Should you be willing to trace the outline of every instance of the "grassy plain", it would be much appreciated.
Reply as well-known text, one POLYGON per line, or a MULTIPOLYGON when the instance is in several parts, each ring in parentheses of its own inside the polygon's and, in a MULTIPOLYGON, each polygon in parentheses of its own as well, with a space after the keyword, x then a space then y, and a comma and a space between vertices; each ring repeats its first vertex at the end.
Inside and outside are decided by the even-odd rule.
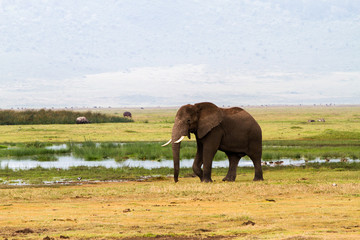
MULTIPOLYGON (((96 124, 74 125, 59 124, 51 125, 28 125, 0 126, 0 143, 9 142, 17 143, 20 142, 32 142, 36 141, 45 142, 82 142, 86 140, 90 140, 96 142, 107 142, 114 141, 118 142, 139 141, 167 141, 170 137, 176 109, 160 108, 153 108, 151 109, 129 109, 132 113, 135 122, 131 123, 112 123, 96 124)), ((360 139, 360 106, 303 106, 301 107, 244 107, 244 109, 251 113, 259 123, 263 131, 263 140, 356 140, 360 139), (312 119, 316 120, 324 117, 326 122, 320 122, 308 123, 307 120, 312 119)), ((126 109, 102 109, 98 112, 119 115, 126 109)))
MULTIPOLYGON (((253 168, 239 170, 236 182, 232 183, 221 182, 225 169, 215 170, 213 174, 214 184, 201 184, 197 178, 186 177, 191 170, 181 170, 182 176, 179 183, 175 184, 171 177, 161 177, 147 181, 109 182, 68 186, 56 185, 46 186, 42 185, 24 186, 19 187, 6 185, 0 186, 0 239, 137 239, 152 238, 164 240, 175 239, 292 239, 358 239, 360 232, 360 177, 358 165, 352 169, 336 165, 332 167, 282 168, 264 168, 264 182, 252 182, 253 168)), ((279 146, 292 144, 298 146, 326 143, 342 146, 352 142, 355 149, 360 138, 360 106, 307 107, 245 107, 258 121, 262 128, 264 140, 276 142, 279 146), (326 122, 307 123, 307 119, 325 118, 326 122)), ((78 125, 50 125, 0 126, 0 143, 59 142, 82 142, 87 139, 94 142, 165 141, 169 139, 176 109, 131 109, 135 123, 121 123, 78 125)), ((53 169, 47 173, 44 169, 44 179, 52 174, 56 176, 69 173, 53 169)), ((102 112, 120 115, 125 109, 101 109, 102 112)), ((108 177, 118 173, 107 170, 98 172, 108 177)), ((125 169, 122 174, 138 177, 138 174, 125 169)), ((85 170, 86 174, 92 172, 89 178, 95 174, 97 169, 85 170)), ((24 176, 32 172, 15 172, 24 176)), ((2 174, 15 174, 5 169, 2 174)), ((71 173, 70 180, 80 172, 71 173)), ((81 172, 81 168, 72 170, 81 172)), ((148 174, 154 175, 155 171, 148 174)))

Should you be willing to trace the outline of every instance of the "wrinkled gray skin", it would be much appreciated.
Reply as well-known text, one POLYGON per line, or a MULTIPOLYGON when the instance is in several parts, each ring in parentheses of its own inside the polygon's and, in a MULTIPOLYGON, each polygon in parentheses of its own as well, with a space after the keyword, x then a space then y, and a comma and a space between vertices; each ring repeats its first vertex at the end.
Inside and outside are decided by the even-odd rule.
POLYGON ((193 171, 199 177, 202 182, 212 182, 211 175, 213 157, 218 150, 225 152, 229 159, 229 170, 223 181, 235 181, 238 163, 241 157, 248 155, 254 163, 255 173, 254 181, 263 180, 261 163, 262 147, 262 135, 261 128, 253 117, 243 109, 239 108, 219 108, 211 103, 205 102, 192 105, 183 105, 177 112, 174 125, 172 131, 172 146, 174 165, 174 180, 178 183, 179 169, 179 161, 180 147, 181 143, 174 143, 182 136, 188 136, 190 139, 190 132, 196 135, 197 151, 193 165, 193 171), (200 168, 203 164, 203 169, 200 168))

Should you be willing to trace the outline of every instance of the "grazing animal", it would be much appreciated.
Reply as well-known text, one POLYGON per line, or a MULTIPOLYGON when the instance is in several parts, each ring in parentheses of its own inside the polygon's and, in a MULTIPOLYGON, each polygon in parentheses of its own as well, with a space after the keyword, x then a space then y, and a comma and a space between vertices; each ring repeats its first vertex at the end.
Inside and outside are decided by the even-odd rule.
POLYGON ((79 116, 76 120, 76 124, 87 124, 91 122, 86 118, 87 117, 82 116, 80 118, 79 116))
POLYGON ((263 180, 263 175, 261 163, 262 149, 262 132, 260 126, 256 121, 249 113, 242 109, 237 107, 231 108, 220 108, 213 104, 208 102, 193 104, 183 105, 177 112, 172 132, 172 137, 164 146, 172 142, 172 146, 174 166, 174 179, 177 183, 179 173, 180 143, 186 135, 189 139, 191 132, 195 134, 197 145, 197 150, 193 166, 194 173, 199 177, 202 182, 212 182, 211 176, 212 164, 214 156, 218 150, 225 152, 230 162, 228 172, 223 181, 235 181, 238 163, 241 157, 248 155, 254 164, 255 174, 254 181, 263 180))
POLYGON ((132 116, 131 112, 126 111, 126 112, 123 113, 123 117, 127 117, 132 118, 132 116))

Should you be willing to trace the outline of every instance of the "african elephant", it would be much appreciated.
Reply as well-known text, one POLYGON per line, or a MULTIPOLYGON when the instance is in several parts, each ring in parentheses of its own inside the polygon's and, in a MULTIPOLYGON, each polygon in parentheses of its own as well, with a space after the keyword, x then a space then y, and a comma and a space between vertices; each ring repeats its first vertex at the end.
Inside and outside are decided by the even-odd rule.
POLYGON ((223 181, 235 181, 238 163, 241 157, 248 155, 251 159, 255 168, 255 174, 254 181, 263 180, 261 163, 262 149, 262 132, 260 127, 254 118, 249 113, 242 109, 237 107, 229 108, 220 108, 213 104, 208 102, 203 102, 192 105, 188 104, 181 107, 176 114, 174 125, 172 131, 172 138, 162 146, 165 146, 172 142, 172 146, 174 166, 174 180, 178 183, 180 144, 182 140, 186 135, 190 140, 190 133, 195 133, 197 145, 197 150, 193 165, 193 171, 199 177, 202 182, 212 182, 211 175, 213 157, 218 150, 225 152, 229 160, 229 170, 223 181), (203 164, 203 170, 200 168, 203 164))

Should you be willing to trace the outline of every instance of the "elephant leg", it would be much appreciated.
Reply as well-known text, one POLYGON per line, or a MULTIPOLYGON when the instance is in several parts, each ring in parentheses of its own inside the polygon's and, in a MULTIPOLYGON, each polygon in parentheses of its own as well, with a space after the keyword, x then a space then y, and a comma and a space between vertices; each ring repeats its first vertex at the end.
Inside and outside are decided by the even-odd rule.
POLYGON ((212 162, 215 155, 217 151, 217 148, 209 147, 204 147, 203 152, 203 175, 202 182, 212 182, 211 176, 212 166, 212 162))
POLYGON ((227 174, 223 180, 224 181, 235 181, 236 177, 237 166, 238 166, 239 161, 241 158, 238 154, 226 152, 227 157, 228 155, 229 163, 229 169, 227 174))
POLYGON ((207 138, 203 143, 203 152, 202 150, 203 158, 203 175, 202 182, 212 182, 211 176, 212 166, 213 159, 219 147, 221 139, 221 136, 219 132, 213 131, 205 138, 207 138))
POLYGON ((263 175, 261 163, 261 152, 260 154, 256 154, 250 155, 249 156, 251 159, 254 165, 255 171, 255 176, 253 180, 254 181, 258 181, 263 180, 263 175))
POLYGON ((203 169, 202 171, 201 167, 203 163, 202 149, 202 145, 198 142, 197 146, 197 150, 195 159, 192 167, 194 172, 200 179, 202 182, 203 174, 203 169))

